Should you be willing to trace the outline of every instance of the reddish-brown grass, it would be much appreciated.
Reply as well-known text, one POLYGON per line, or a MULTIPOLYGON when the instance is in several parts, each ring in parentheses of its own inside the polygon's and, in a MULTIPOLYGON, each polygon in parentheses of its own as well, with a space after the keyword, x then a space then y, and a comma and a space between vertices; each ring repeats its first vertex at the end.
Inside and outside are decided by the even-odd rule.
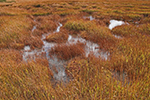
POLYGON ((131 25, 124 25, 116 27, 112 30, 112 32, 113 34, 118 35, 124 37, 131 37, 139 34, 137 30, 138 28, 138 27, 131 25))
MULTIPOLYGON (((21 99, 62 100, 66 99, 69 100, 75 99, 80 100, 99 100, 106 99, 111 100, 124 99, 128 100, 132 99, 143 100, 149 100, 150 98, 149 94, 150 80, 150 70, 149 66, 150 58, 149 54, 150 46, 149 30, 150 2, 147 0, 106 0, 94 0, 90 1, 84 0, 38 0, 17 0, 17 3, 0 3, 0 91, 0 99, 21 99), (82 51, 84 47, 81 50, 80 46, 74 46, 72 51, 70 51, 69 45, 63 45, 56 47, 57 51, 53 48, 54 54, 59 55, 62 59, 66 57, 68 64, 66 67, 67 74, 73 77, 70 82, 64 85, 58 84, 53 87, 50 80, 53 79, 53 74, 49 68, 48 60, 42 58, 29 62, 22 62, 22 57, 20 49, 22 49, 24 45, 29 45, 33 48, 36 47, 41 48, 42 43, 40 40, 43 33, 51 32, 55 31, 58 25, 58 21, 64 24, 68 23, 67 29, 69 30, 69 35, 72 31, 82 36, 84 38, 98 43, 102 49, 110 50, 110 58, 107 62, 94 57, 75 57, 80 53, 75 51, 82 51), (129 23, 129 26, 122 26, 114 28, 111 32, 107 27, 109 24, 110 19, 122 20, 129 23), (84 20, 83 15, 91 14, 96 18, 95 21, 84 20), (113 32, 124 37, 121 39, 115 39, 112 34, 113 32), (127 73, 127 78, 123 81, 119 79, 124 72, 127 73), (33 32, 31 31, 34 25, 37 25, 37 29, 33 32), (120 76, 118 78, 114 77, 114 75, 120 76), (36 23, 32 21, 35 19, 36 23)), ((57 73, 56 69, 53 70, 57 73)))
POLYGON ((57 25, 53 20, 52 22, 51 17, 47 16, 40 16, 36 18, 36 21, 39 23, 37 27, 40 31, 41 29, 43 33, 46 33, 55 31, 57 27, 57 25))
POLYGON ((78 44, 73 44, 67 45, 69 44, 55 46, 55 47, 50 50, 50 55, 56 54, 56 56, 60 59, 64 60, 68 60, 77 56, 80 56, 84 54, 84 44, 82 43, 76 43, 78 44))
POLYGON ((67 41, 68 39, 68 35, 69 37, 68 33, 69 33, 67 30, 63 29, 60 30, 62 31, 55 33, 53 33, 51 34, 46 37, 46 41, 51 42, 59 43, 63 43, 67 41))

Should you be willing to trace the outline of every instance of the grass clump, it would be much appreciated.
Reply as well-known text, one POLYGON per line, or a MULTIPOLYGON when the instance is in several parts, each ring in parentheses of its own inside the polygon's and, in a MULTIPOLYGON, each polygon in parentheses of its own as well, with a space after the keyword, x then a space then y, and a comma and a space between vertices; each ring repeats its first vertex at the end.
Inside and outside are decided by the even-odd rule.
POLYGON ((8 17, 10 16, 5 17, 1 16, 0 19, 2 23, 0 29, 1 33, 0 34, 1 35, 0 40, 0 45, 3 47, 0 47, 1 48, 5 47, 6 48, 15 43, 22 43, 24 42, 24 38, 26 38, 28 40, 26 37, 30 36, 29 32, 30 34, 30 31, 31 23, 27 22, 30 20, 25 17, 26 16, 20 17, 8 17))
POLYGON ((138 29, 140 33, 150 35, 150 24, 148 23, 149 24, 144 24, 140 26, 139 27, 138 29))
POLYGON ((137 33, 137 27, 132 25, 124 25, 116 27, 112 30, 112 32, 113 34, 118 35, 124 37, 128 37, 137 35, 138 31, 137 33))
POLYGON ((84 9, 86 10, 82 10, 82 12, 87 12, 85 13, 91 14, 95 12, 98 12, 98 10, 92 9, 88 10, 90 9, 84 9))
POLYGON ((107 50, 112 49, 110 48, 116 45, 114 44, 116 44, 118 40, 111 34, 109 29, 107 27, 99 26, 92 26, 86 31, 82 31, 81 33, 81 37, 94 42, 99 44, 100 48, 107 50))
POLYGON ((50 51, 50 55, 56 54, 54 55, 58 56, 56 57, 63 60, 68 60, 77 56, 80 56, 84 54, 84 44, 82 43, 78 43, 76 44, 72 44, 68 45, 70 44, 60 45, 53 47, 50 51))
POLYGON ((83 20, 79 20, 75 21, 71 20, 72 21, 67 21, 67 23, 65 23, 64 27, 70 30, 76 31, 80 31, 87 30, 88 26, 88 22, 84 22, 83 20))
POLYGON ((42 31, 44 32, 42 33, 46 33, 51 32, 55 30, 56 30, 57 26, 57 24, 53 21, 52 21, 50 16, 41 16, 37 17, 37 20, 36 21, 41 24, 38 24, 37 28, 42 31))
POLYGON ((69 36, 67 31, 65 30, 61 30, 61 31, 57 33, 53 33, 49 35, 46 37, 46 41, 50 42, 61 43, 66 42, 67 41, 69 36))
POLYGON ((29 17, 25 16, 19 16, 15 17, 17 16, 12 17, 8 16, 6 17, 2 16, 1 18, 0 16, 0 20, 3 20, 3 25, 2 23, 0 29, 1 31, 0 36, 1 34, 0 41, 0 48, 8 48, 23 49, 24 44, 25 45, 29 45, 33 48, 36 47, 40 48, 42 46, 43 42, 41 41, 40 37, 36 37, 32 36, 31 32, 33 23, 32 22, 32 21, 29 17))

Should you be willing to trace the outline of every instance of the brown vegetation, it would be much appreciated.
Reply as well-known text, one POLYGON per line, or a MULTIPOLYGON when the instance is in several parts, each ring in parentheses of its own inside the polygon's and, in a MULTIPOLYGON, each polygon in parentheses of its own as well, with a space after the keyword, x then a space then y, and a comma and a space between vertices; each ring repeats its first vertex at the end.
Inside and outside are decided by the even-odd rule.
POLYGON ((61 31, 56 33, 53 33, 49 35, 46 37, 46 41, 51 42, 59 43, 63 43, 67 42, 68 38, 69 34, 68 36, 68 31, 64 29, 63 31, 61 28, 61 31))
POLYGON ((68 60, 77 56, 80 56, 84 54, 84 44, 82 43, 78 43, 76 44, 72 44, 68 45, 70 44, 60 45, 56 46, 50 50, 50 55, 56 54, 54 55, 58 56, 56 57, 63 60, 68 60))
POLYGON ((136 35, 139 34, 137 30, 138 27, 131 25, 124 25, 116 27, 112 30, 112 32, 113 34, 118 35, 124 37, 131 37, 136 35))
POLYGON ((56 31, 57 25, 54 21, 53 22, 50 16, 40 16, 38 17, 37 17, 36 21, 39 23, 37 27, 37 29, 41 30, 43 33, 53 32, 55 29, 56 31))
POLYGON ((67 21, 65 25, 65 27, 71 31, 71 30, 75 31, 72 33, 76 33, 81 35, 81 37, 99 44, 101 46, 99 47, 106 50, 110 49, 111 46, 114 46, 117 41, 117 40, 111 33, 109 29, 105 26, 101 26, 97 23, 95 21, 91 21, 77 20, 70 20, 72 21, 67 21))
MULTIPOLYGON (((89 99, 94 100, 107 99, 111 100, 115 99, 138 100, 149 100, 150 74, 150 36, 150 2, 147 0, 106 0, 94 0, 90 1, 84 0, 33 0, 16 0, 16 2, 10 3, 6 0, 7 3, 0 3, 0 91, 0 99, 47 99, 62 100, 66 99, 69 100, 75 99, 79 100, 81 99, 85 100, 89 99), (47 41, 60 43, 66 41, 69 34, 73 33, 93 42, 99 44, 101 49, 110 51, 109 60, 105 61, 95 57, 94 56, 84 57, 84 43, 58 45, 51 49, 50 55, 55 55, 62 60, 67 60, 66 73, 72 79, 67 83, 65 85, 57 84, 53 88, 52 84, 53 74, 49 67, 49 63, 46 59, 38 57, 35 61, 26 62, 22 61, 22 51, 20 51, 25 45, 29 45, 32 49, 37 48, 41 48, 43 44, 41 40, 42 34, 55 31, 59 22, 63 23, 65 28, 70 32, 64 31, 47 36, 47 41), (112 31, 107 28, 109 24, 110 19, 122 20, 129 23, 129 25, 124 25, 116 27, 112 31), (90 17, 89 13, 97 19, 91 21, 82 17, 86 15, 90 17), (122 39, 116 39, 113 34, 122 36, 122 39), (33 26, 38 27, 32 32, 33 26)), ((57 73, 55 66, 53 70, 57 73)))

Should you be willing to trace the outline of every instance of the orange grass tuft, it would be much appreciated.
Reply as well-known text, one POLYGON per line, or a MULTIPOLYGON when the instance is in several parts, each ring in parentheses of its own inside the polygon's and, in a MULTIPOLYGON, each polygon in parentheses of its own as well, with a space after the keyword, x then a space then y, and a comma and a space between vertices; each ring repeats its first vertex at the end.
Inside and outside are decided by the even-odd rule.
POLYGON ((61 31, 57 33, 53 33, 49 35, 46 37, 46 41, 51 42, 59 43, 63 43, 67 41, 68 39, 68 35, 69 37, 68 32, 69 31, 63 30, 61 28, 61 31))
POLYGON ((68 60, 77 56, 80 56, 84 54, 84 44, 82 43, 76 43, 78 44, 73 44, 67 45, 69 44, 64 45, 60 45, 56 46, 50 50, 50 55, 56 54, 56 55, 58 58, 64 60, 62 59, 67 60, 68 60))
POLYGON ((139 34, 138 31, 137 32, 138 27, 131 25, 124 25, 116 27, 112 30, 112 32, 113 34, 118 35, 124 37, 129 37, 134 36, 138 34, 139 34))
POLYGON ((41 29, 43 33, 53 32, 55 29, 56 31, 57 25, 53 20, 52 22, 51 17, 47 16, 40 16, 36 18, 36 21, 39 23, 37 27, 40 31, 41 29))

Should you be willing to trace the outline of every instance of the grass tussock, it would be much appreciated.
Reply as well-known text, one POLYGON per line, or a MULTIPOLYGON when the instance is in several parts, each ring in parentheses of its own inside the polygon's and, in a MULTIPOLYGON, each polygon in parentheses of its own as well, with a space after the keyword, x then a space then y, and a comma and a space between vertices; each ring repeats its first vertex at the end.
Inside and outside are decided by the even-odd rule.
POLYGON ((144 34, 149 35, 150 31, 150 25, 148 24, 143 24, 138 26, 132 25, 124 25, 116 27, 112 30, 112 33, 116 35, 118 35, 124 37, 132 37, 137 36, 141 34, 144 34))
POLYGON ((17 16, 12 17, 8 16, 7 17, 1 16, 0 19, 1 20, 0 23, 1 27, 0 28, 1 31, 0 36, 1 34, 0 41, 0 48, 10 48, 19 49, 23 49, 24 45, 29 45, 34 48, 36 47, 40 48, 41 47, 43 43, 40 38, 41 37, 35 36, 33 36, 32 33, 32 29, 33 23, 32 19, 28 18, 30 17, 25 16, 21 16, 15 17, 17 16))
POLYGON ((150 35, 150 24, 148 23, 146 24, 144 24, 140 26, 139 27, 138 29, 141 34, 143 34, 150 35))
POLYGON ((81 37, 94 42, 97 43, 99 43, 101 48, 107 49, 111 46, 115 45, 115 42, 118 40, 113 37, 115 36, 113 36, 108 28, 104 26, 102 26, 98 25, 103 23, 102 22, 100 23, 101 22, 96 23, 95 21, 90 21, 78 20, 72 21, 73 20, 66 22, 65 26, 67 29, 75 31, 74 33, 80 34, 81 36, 81 37))
POLYGON ((84 44, 82 43, 76 43, 78 44, 73 44, 67 45, 69 44, 64 45, 60 45, 56 46, 50 50, 50 55, 56 54, 54 55, 58 56, 56 57, 63 60, 68 60, 77 56, 82 56, 84 53, 84 44))
POLYGON ((37 27, 37 28, 43 32, 44 33, 52 32, 52 31, 56 30, 57 26, 57 24, 53 21, 52 21, 51 17, 47 16, 40 16, 38 17, 37 17, 36 21, 39 23, 37 27))
MULTIPOLYGON (((84 22, 83 20, 71 20, 71 21, 67 21, 66 24, 64 26, 65 26, 65 28, 69 29, 69 30, 73 30, 73 31, 83 31, 83 30, 87 30, 89 24, 88 24, 88 22, 84 22)), ((89 23, 91 23, 89 22, 89 23)))
POLYGON ((69 34, 68 36, 68 31, 66 30, 62 30, 61 28, 61 31, 57 33, 53 33, 49 35, 46 37, 46 41, 51 42, 59 43, 63 43, 67 42, 68 38, 69 34))
POLYGON ((115 27, 112 31, 113 34, 118 35, 123 37, 127 37, 134 36, 138 34, 137 27, 132 25, 123 25, 121 26, 115 27))

